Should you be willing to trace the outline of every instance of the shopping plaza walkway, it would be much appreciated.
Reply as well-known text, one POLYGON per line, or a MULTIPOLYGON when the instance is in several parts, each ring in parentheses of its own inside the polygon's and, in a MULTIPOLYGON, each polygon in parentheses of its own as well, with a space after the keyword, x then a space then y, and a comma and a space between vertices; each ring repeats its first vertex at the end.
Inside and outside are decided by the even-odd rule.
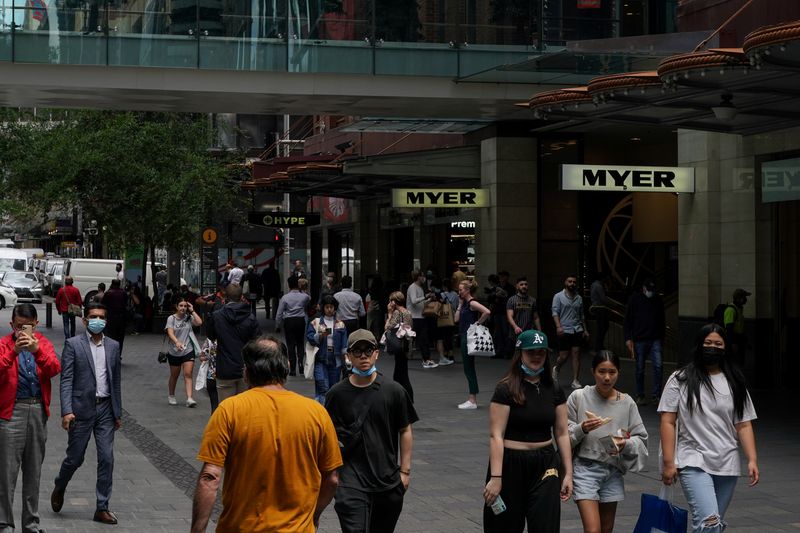
MULTIPOLYGON (((84 463, 67 490, 64 507, 58 515, 50 510, 49 499, 52 483, 65 452, 67 434, 60 429, 58 395, 54 393, 53 418, 48 425, 47 454, 43 469, 40 502, 42 525, 50 532, 184 532, 190 530, 191 496, 200 465, 194 458, 210 411, 205 394, 199 392, 197 409, 167 405, 167 367, 155 361, 163 338, 159 335, 127 336, 123 361, 123 428, 116 438, 114 484, 110 507, 119 517, 119 526, 107 526, 92 522, 96 462, 92 442, 84 463)), ((477 363, 481 392, 478 411, 458 411, 455 406, 465 398, 465 384, 461 364, 423 371, 418 358, 410 363, 420 421, 414 427, 414 447, 412 480, 397 532, 449 533, 482 531, 482 486, 488 458, 488 402, 494 385, 506 367, 506 361, 482 360, 477 363)), ((762 483, 752 489, 741 479, 727 517, 733 532, 757 532, 800 531, 800 445, 800 415, 795 397, 757 391, 754 395, 759 419, 755 424, 762 483)), ((626 475, 627 500, 619 506, 616 531, 631 532, 638 513, 641 492, 658 492, 658 420, 653 405, 640 409, 650 434, 648 471, 626 475)), ((562 531, 581 531, 580 520, 574 502, 563 504, 562 531)), ((331 505, 322 517, 320 531, 328 533, 340 530, 331 505)), ((313 382, 291 377, 287 388, 311 397, 313 382)), ((632 390, 632 365, 625 361, 620 387, 624 392, 632 390)), ((60 327, 42 330, 60 350, 64 340, 60 327)), ((9 334, 10 310, 1 310, 0 315, 0 335, 9 334)), ((391 376, 392 359, 388 357, 379 360, 378 369, 391 376)), ((20 499, 19 490, 15 499, 15 515, 19 521, 20 499)), ((678 505, 686 506, 680 491, 676 492, 678 505)), ((582 369, 582 380, 588 382, 589 370, 582 369)))

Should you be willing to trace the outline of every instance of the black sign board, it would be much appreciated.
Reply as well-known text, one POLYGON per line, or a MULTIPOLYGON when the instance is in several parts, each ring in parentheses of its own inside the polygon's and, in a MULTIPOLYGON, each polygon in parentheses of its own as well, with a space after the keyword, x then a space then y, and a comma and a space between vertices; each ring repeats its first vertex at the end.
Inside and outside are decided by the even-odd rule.
POLYGON ((279 228, 294 228, 312 226, 320 225, 320 213, 284 212, 250 212, 248 215, 248 224, 279 228))

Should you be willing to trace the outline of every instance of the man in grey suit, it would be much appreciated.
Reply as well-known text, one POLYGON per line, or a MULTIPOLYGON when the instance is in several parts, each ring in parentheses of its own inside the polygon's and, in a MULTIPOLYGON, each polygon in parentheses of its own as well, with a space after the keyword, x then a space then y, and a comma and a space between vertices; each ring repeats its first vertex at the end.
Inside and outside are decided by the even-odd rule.
POLYGON ((68 444, 65 459, 55 480, 55 487, 51 496, 51 504, 54 511, 59 512, 63 505, 65 490, 74 473, 83 462, 90 437, 94 433, 98 458, 96 493, 97 505, 93 520, 107 524, 117 524, 117 517, 107 509, 112 487, 113 467, 113 448, 114 434, 121 424, 121 363, 119 343, 103 334, 107 313, 105 306, 98 303, 90 303, 86 308, 83 321, 88 333, 70 338, 66 341, 62 355, 62 375, 60 385, 62 416, 62 427, 68 431, 68 444))

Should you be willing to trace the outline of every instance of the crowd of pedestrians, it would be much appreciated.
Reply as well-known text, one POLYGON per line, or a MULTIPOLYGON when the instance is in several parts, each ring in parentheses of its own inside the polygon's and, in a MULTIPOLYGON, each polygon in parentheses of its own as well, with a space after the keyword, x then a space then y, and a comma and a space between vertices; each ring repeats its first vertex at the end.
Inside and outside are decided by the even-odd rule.
MULTIPOLYGON (((594 384, 583 386, 578 380, 582 351, 590 337, 576 275, 564 276, 564 288, 553 296, 551 310, 557 341, 550 343, 526 277, 520 276, 512 286, 507 271, 492 277, 481 301, 476 281, 459 272, 444 281, 430 272, 413 271, 408 286, 389 291, 379 276, 372 277, 364 298, 353 289, 353 278, 326 275, 319 300, 312 301, 303 262, 297 262, 288 280, 286 295, 268 293, 268 274, 232 264, 225 269, 218 292, 204 297, 164 296, 173 306, 164 328, 169 347, 168 403, 175 406, 177 381, 183 376, 187 407, 194 407, 193 365, 200 356, 212 412, 197 455, 203 464, 194 497, 192 531, 205 531, 221 484, 223 511, 216 526, 222 531, 313 531, 324 509, 335 499, 334 509, 344 532, 394 532, 411 479, 414 424, 418 419, 408 367, 414 351, 419 352, 424 370, 453 364, 456 342, 467 383, 467 399, 458 409, 478 410, 478 383, 471 338, 476 327, 489 323, 496 357, 511 359, 489 402, 489 458, 483 489, 485 532, 559 531, 562 502, 575 499, 586 532, 613 531, 617 505, 625 498, 624 474, 642 469, 648 457, 648 436, 638 410, 644 399, 644 358, 651 358, 655 372, 651 398, 661 416, 662 480, 668 486, 679 478, 691 510, 693 531, 722 531, 739 472, 739 446, 744 450, 751 487, 760 480, 752 421, 756 416, 726 327, 712 323, 700 330, 690 364, 672 374, 661 392, 661 344, 665 336, 663 305, 650 279, 630 298, 624 323, 625 343, 637 362, 635 394, 619 390, 620 358, 594 338, 591 365, 594 384), (285 339, 263 335, 256 318, 257 303, 263 297, 285 339), (288 378, 301 372, 316 384, 313 401, 285 389, 288 378), (392 380, 377 369, 383 353, 395 360, 392 380), (574 379, 564 388, 559 381, 559 368, 570 361, 574 379), (202 327, 206 338, 202 346, 196 336, 202 327)), ((74 337, 72 320, 64 320, 66 343, 60 359, 49 341, 38 332, 35 306, 19 303, 12 312, 12 333, 0 341, 0 446, 7 454, 0 464, 0 531, 14 527, 12 504, 17 473, 23 471, 22 531, 39 531, 38 494, 50 401, 50 380, 60 372, 61 425, 68 433, 67 449, 51 495, 52 510, 61 511, 72 475, 83 462, 89 439, 94 434, 98 460, 95 522, 118 523, 109 505, 112 484, 114 432, 121 427, 121 366, 123 341, 114 339, 114 318, 127 296, 114 279, 100 301, 82 302, 67 283, 56 300, 59 312, 81 317, 87 333, 74 337)), ((607 278, 598 275, 590 311, 604 337, 606 328, 599 323, 609 304, 607 278)))

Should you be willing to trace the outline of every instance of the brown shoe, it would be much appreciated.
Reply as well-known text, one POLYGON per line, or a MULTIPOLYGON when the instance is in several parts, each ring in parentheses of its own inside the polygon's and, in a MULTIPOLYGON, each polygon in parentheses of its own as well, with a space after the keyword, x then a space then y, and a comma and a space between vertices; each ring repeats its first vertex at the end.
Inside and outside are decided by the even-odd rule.
POLYGON ((93 521, 111 525, 116 525, 118 522, 116 516, 108 510, 99 510, 94 513, 93 521))
POLYGON ((53 511, 57 513, 63 508, 65 489, 60 488, 56 486, 53 490, 51 497, 51 506, 53 511))

